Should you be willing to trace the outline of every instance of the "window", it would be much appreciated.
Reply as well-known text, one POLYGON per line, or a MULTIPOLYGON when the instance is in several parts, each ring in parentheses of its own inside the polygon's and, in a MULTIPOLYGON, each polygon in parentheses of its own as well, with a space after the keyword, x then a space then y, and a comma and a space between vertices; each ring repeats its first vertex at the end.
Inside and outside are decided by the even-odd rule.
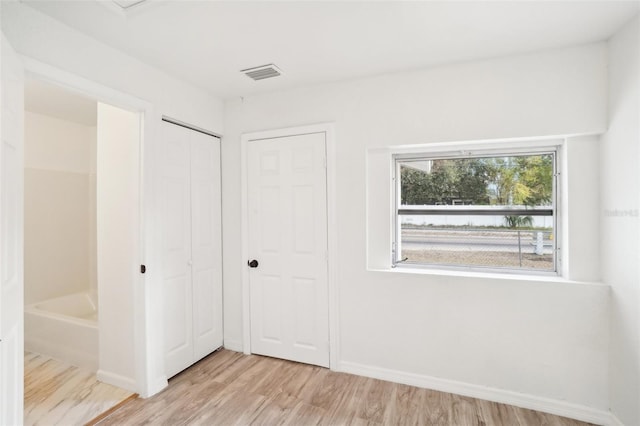
POLYGON ((464 152, 448 154, 422 154, 398 155, 394 156, 395 218, 395 234, 392 257, 394 267, 403 265, 524 272, 554 273, 558 271, 557 252, 558 243, 556 205, 556 147, 536 151, 464 152))

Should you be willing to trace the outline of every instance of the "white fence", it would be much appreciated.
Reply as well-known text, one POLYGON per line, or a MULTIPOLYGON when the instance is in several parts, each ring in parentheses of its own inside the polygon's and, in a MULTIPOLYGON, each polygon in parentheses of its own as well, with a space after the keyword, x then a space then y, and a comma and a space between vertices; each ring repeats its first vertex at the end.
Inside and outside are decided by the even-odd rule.
MULTIPOLYGON (((467 215, 456 214, 448 215, 427 215, 423 214, 417 215, 404 214, 400 216, 401 224, 415 225, 418 226, 424 225, 441 226, 476 226, 481 227, 486 226, 497 227, 506 226, 504 209, 514 208, 515 209, 525 209, 527 206, 505 206, 501 205, 487 206, 460 206, 400 206, 404 210, 441 210, 445 208, 452 211, 497 210, 496 215, 474 215, 471 213, 467 215)), ((532 226, 539 228, 553 228, 553 216, 531 216, 532 220, 532 226)), ((536 208, 528 208, 532 211, 536 208)))

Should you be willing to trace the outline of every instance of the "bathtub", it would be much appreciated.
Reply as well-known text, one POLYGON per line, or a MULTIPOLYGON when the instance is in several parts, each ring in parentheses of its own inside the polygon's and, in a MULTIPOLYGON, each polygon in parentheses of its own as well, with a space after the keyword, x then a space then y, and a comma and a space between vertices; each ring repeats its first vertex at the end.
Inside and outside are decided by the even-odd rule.
POLYGON ((76 366, 96 371, 98 367, 98 332, 97 309, 88 292, 82 292, 43 301, 25 306, 24 317, 25 350, 49 356, 69 363, 76 366))

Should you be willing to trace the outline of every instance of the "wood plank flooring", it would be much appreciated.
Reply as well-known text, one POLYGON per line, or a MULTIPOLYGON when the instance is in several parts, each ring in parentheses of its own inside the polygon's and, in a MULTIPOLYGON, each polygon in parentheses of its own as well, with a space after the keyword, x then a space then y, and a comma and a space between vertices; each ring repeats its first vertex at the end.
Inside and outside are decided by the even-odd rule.
POLYGON ((25 352, 24 425, 82 425, 129 397, 133 394, 128 391, 97 381, 95 373, 41 355, 25 352))
POLYGON ((548 414, 496 403, 348 374, 333 372, 327 369, 276 359, 222 350, 211 355, 170 380, 169 387, 152 398, 131 400, 97 423, 101 426, 112 425, 289 425, 437 425, 483 426, 494 425, 519 426, 529 425, 570 426, 588 425, 581 422, 548 414))

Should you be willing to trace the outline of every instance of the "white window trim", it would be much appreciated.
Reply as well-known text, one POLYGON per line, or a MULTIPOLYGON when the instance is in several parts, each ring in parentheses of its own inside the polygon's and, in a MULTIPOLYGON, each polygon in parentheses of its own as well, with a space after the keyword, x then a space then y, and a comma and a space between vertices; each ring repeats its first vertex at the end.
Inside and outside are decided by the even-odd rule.
POLYGON ((391 156, 392 186, 392 240, 390 249, 391 265, 392 269, 411 271, 449 271, 453 273, 467 273, 496 274, 508 276, 533 276, 562 277, 563 273, 562 256, 562 240, 564 236, 561 227, 562 205, 561 178, 562 152, 564 140, 554 140, 524 140, 513 142, 490 142, 446 143, 408 147, 403 149, 396 150, 391 156), (539 271, 534 269, 498 268, 476 266, 403 263, 397 260, 397 247, 400 240, 399 212, 400 206, 400 194, 399 161, 411 159, 453 159, 516 155, 535 155, 538 154, 554 154, 553 191, 553 199, 552 203, 554 235, 554 270, 539 271))

